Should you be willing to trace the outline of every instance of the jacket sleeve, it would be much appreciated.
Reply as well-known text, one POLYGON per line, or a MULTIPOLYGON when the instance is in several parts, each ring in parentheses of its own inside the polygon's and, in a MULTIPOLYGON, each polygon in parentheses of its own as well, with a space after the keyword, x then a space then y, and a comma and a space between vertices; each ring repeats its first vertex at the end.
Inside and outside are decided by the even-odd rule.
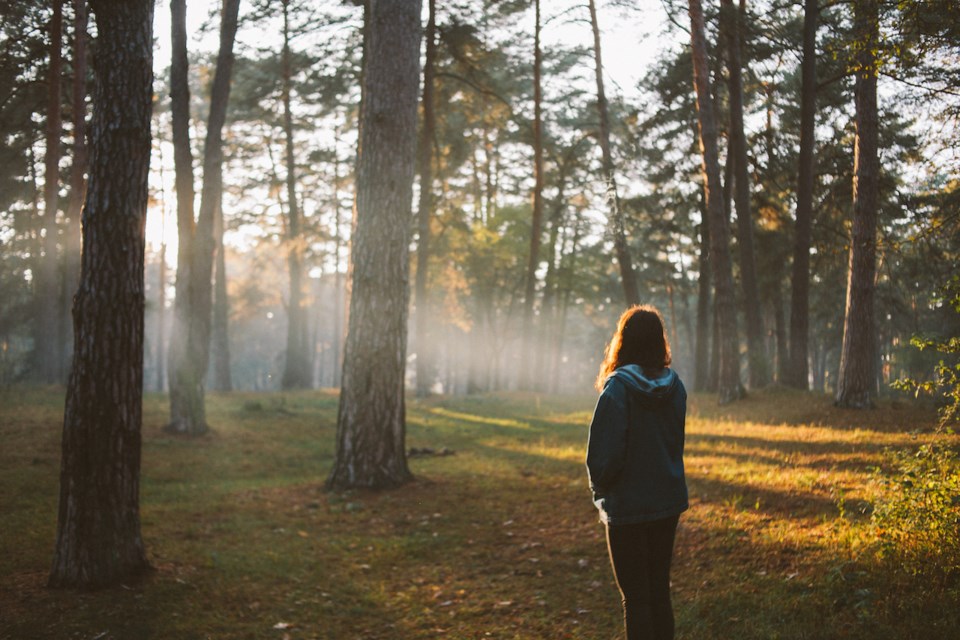
POLYGON ((591 488, 596 494, 602 494, 616 483, 624 467, 626 456, 626 445, 628 421, 625 393, 621 382, 611 379, 607 383, 598 401, 589 430, 586 464, 591 488))

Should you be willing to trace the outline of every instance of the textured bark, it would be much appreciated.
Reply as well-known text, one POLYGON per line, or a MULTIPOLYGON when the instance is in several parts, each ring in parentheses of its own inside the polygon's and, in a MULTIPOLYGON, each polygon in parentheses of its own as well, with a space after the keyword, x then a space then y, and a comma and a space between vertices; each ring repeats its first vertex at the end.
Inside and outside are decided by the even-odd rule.
POLYGON ((744 132, 741 39, 741 26, 744 10, 742 1, 739 12, 733 5, 732 0, 721 0, 727 56, 729 104, 730 112, 730 153, 733 158, 734 180, 734 198, 737 214, 737 236, 739 253, 740 275, 746 324, 747 356, 750 387, 756 388, 762 387, 770 383, 770 368, 764 337, 757 280, 754 244, 754 225, 751 208, 751 196, 746 138, 744 132))
POLYGON ((798 166, 797 199, 792 274, 789 345, 789 363, 784 381, 787 385, 802 389, 808 389, 809 313, 810 254, 813 194, 815 182, 815 126, 817 81, 816 72, 816 36, 819 10, 817 0, 804 0, 803 50, 801 65, 801 85, 800 146, 798 166))
POLYGON ((876 0, 857 0, 854 5, 854 22, 857 67, 855 84, 856 126, 853 195, 853 215, 843 342, 837 388, 836 405, 853 408, 872 408, 876 387, 876 323, 874 315, 874 292, 876 269, 879 181, 877 93, 877 62, 874 54, 878 39, 878 9, 876 0))
POLYGON ((420 0, 370 0, 367 10, 365 65, 357 171, 357 188, 352 256, 352 286, 348 334, 346 342, 341 395, 338 414, 336 459, 327 483, 330 488, 364 487, 377 488, 395 487, 411 479, 405 456, 405 422, 404 375, 406 356, 410 222, 416 150, 420 28, 420 0))
POLYGON ((436 40, 436 0, 428 0, 428 19, 425 35, 426 45, 422 100, 423 120, 419 144, 419 160, 420 188, 418 208, 418 227, 417 264, 415 281, 416 329, 415 343, 417 351, 416 366, 416 392, 418 397, 428 396, 435 374, 435 366, 432 346, 428 334, 431 309, 427 284, 428 278, 432 209, 433 205, 432 191, 433 187, 432 162, 435 130, 434 87, 435 62, 437 53, 436 40))
POLYGON ((598 136, 602 155, 602 170, 607 192, 606 197, 610 211, 609 223, 613 230, 615 253, 620 270, 626 305, 631 306, 640 302, 637 284, 625 231, 625 226, 617 188, 610 141, 608 104, 605 96, 599 27, 595 0, 589 0, 589 6, 594 44, 595 74, 597 87, 597 105, 599 120, 598 136))
POLYGON ((533 352, 536 341, 534 335, 533 325, 536 285, 536 273, 539 260, 541 242, 543 211, 543 189, 544 185, 543 166, 542 113, 542 65, 540 0, 535 0, 535 11, 534 66, 533 70, 534 94, 533 146, 534 154, 534 180, 533 203, 530 238, 530 246, 525 281, 522 337, 523 341, 520 382, 521 388, 530 389, 533 385, 534 372, 533 361, 533 352))
POLYGON ((87 0, 74 0, 74 22, 72 92, 73 153, 70 177, 70 194, 66 215, 67 219, 64 240, 64 276, 63 299, 65 331, 63 345, 63 363, 68 364, 72 355, 73 334, 69 314, 73 297, 79 282, 81 241, 81 213, 86 190, 87 155, 86 132, 86 94, 88 22, 87 0))
POLYGON ((103 587, 137 577, 149 568, 141 538, 138 502, 141 446, 141 414, 143 371, 144 258, 152 87, 152 0, 120 3, 92 0, 98 30, 90 176, 83 216, 83 248, 80 285, 74 303, 75 355, 68 386, 64 418, 57 535, 50 587, 103 587))
POLYGON ((62 32, 63 0, 54 0, 52 7, 53 11, 49 26, 50 41, 47 83, 46 137, 44 183, 44 213, 42 223, 44 234, 42 242, 43 254, 36 277, 34 334, 36 375, 40 381, 49 384, 61 382, 62 367, 61 356, 63 352, 61 341, 60 320, 55 310, 59 309, 60 285, 58 274, 57 223, 59 192, 59 164, 61 153, 61 108, 62 32))
POLYGON ((240 0, 224 0, 222 13, 219 50, 212 88, 203 159, 203 182, 198 219, 194 227, 192 207, 192 174, 186 130, 189 125, 186 79, 186 38, 182 0, 172 0, 173 62, 171 73, 176 178, 180 235, 174 325, 168 360, 170 383, 171 420, 165 428, 168 432, 195 435, 204 434, 208 429, 205 413, 204 381, 209 363, 212 304, 212 272, 215 249, 213 229, 216 215, 222 201, 222 131, 225 121, 233 62, 233 50, 240 0), (181 190, 186 194, 189 185, 189 205, 182 199, 181 190), (185 238, 188 246, 183 248, 185 238))
POLYGON ((699 138, 702 156, 707 212, 710 222, 710 250, 715 291, 715 304, 719 329, 719 367, 718 395, 721 403, 730 402, 743 396, 739 373, 739 360, 735 305, 730 250, 730 234, 723 207, 717 146, 717 131, 710 85, 703 14, 700 0, 689 0, 694 83, 697 99, 699 138))
POLYGON ((291 84, 292 78, 289 21, 289 0, 282 0, 283 15, 282 86, 283 120, 284 124, 287 204, 287 235, 286 242, 289 277, 288 318, 285 365, 281 383, 283 389, 308 388, 312 387, 312 350, 307 335, 307 322, 303 286, 303 266, 304 244, 301 215, 296 189, 297 176, 294 149, 294 136, 291 106, 291 84))

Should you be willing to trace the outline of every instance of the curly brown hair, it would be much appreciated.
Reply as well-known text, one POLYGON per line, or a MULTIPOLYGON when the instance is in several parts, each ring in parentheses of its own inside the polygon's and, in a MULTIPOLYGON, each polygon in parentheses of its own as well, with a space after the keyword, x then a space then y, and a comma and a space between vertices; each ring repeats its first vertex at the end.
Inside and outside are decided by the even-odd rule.
POLYGON ((604 357, 594 386, 598 391, 602 390, 606 380, 617 368, 629 364, 636 364, 649 369, 660 369, 668 366, 672 363, 671 352, 660 312, 653 305, 635 305, 626 310, 619 319, 616 330, 610 342, 605 348, 604 357))

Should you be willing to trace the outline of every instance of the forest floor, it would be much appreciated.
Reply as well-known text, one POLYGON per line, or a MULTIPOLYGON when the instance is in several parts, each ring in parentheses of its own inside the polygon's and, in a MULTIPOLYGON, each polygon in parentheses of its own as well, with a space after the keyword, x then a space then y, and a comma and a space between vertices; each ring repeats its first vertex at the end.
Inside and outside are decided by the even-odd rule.
MULTIPOLYGON (((622 637, 618 596, 607 560, 603 531, 589 498, 583 465, 584 447, 594 398, 512 394, 408 401, 408 447, 452 450, 453 454, 412 456, 413 483, 390 492, 327 493, 322 486, 332 462, 337 398, 332 392, 210 395, 207 408, 213 432, 195 440, 163 434, 166 400, 157 394, 145 398, 141 506, 143 535, 154 571, 142 581, 95 593, 45 589, 55 533, 62 390, 17 388, 0 393, 0 639, 290 639, 573 638, 591 640, 622 637)), ((886 449, 906 449, 951 436, 934 434, 934 410, 886 399, 870 411, 836 410, 826 396, 770 389, 721 408, 710 395, 692 395, 685 457, 692 507, 681 519, 672 578, 678 639, 944 639, 960 637, 959 586, 913 576, 876 556, 868 510, 877 485, 875 468, 891 464, 886 449)))

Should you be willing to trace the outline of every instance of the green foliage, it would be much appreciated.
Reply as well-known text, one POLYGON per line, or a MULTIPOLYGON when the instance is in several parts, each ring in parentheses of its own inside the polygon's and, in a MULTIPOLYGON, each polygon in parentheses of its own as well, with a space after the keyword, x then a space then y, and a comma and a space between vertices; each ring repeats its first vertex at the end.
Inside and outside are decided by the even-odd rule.
MULTIPOLYGON (((957 356, 960 352, 960 336, 951 336, 940 339, 925 338, 920 336, 914 336, 910 343, 922 351, 931 348, 944 355, 935 366, 932 380, 919 381, 908 377, 904 377, 892 383, 892 387, 906 391, 912 391, 918 396, 922 393, 932 395, 940 394, 945 402, 940 408, 939 428, 953 434, 953 425, 960 421, 960 360, 957 356)), ((947 302, 956 312, 960 314, 960 276, 954 276, 945 288, 940 304, 947 302)))
POLYGON ((924 445, 915 453, 901 451, 891 454, 896 470, 891 476, 878 471, 879 481, 883 489, 882 497, 875 502, 872 520, 877 537, 879 556, 894 562, 911 574, 934 578, 944 578, 956 575, 960 570, 960 457, 955 450, 942 446, 924 445))

